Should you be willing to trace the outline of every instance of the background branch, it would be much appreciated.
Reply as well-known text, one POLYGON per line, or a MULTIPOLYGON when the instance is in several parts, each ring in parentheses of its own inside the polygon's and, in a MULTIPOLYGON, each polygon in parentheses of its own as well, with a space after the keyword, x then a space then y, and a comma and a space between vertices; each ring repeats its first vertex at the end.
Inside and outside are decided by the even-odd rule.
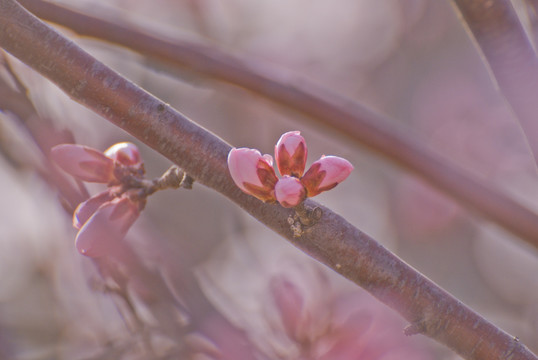
POLYGON ((538 103, 535 98, 538 91, 538 59, 510 0, 453 0, 452 2, 460 14, 462 21, 473 38, 502 94, 522 128, 536 162, 538 161, 538 122, 535 117, 538 112, 538 103))
POLYGON ((505 194, 457 167, 395 127, 393 122, 357 103, 351 101, 287 72, 262 66, 247 60, 231 56, 214 48, 176 39, 167 40, 127 26, 90 16, 39 0, 20 0, 23 5, 40 17, 67 27, 82 35, 94 37, 124 46, 142 54, 168 71, 178 74, 180 70, 192 71, 212 79, 238 85, 308 116, 305 120, 310 120, 320 127, 336 133, 341 137, 366 146, 371 150, 424 179, 465 206, 510 231, 538 248, 538 216, 505 194))
POLYGON ((375 241, 329 209, 310 201, 308 205, 321 207, 323 214, 321 220, 298 238, 294 238, 286 219, 292 212, 277 205, 264 204, 240 191, 234 184, 227 171, 226 158, 230 146, 159 100, 125 79, 86 53, 73 43, 33 16, 12 0, 0 0, 0 46, 52 81, 74 99, 130 133, 183 168, 199 182, 225 195, 267 226, 287 239, 306 253, 363 287, 380 300, 395 309, 412 324, 412 332, 425 334, 448 346, 467 359, 538 359, 523 344, 484 319, 406 264, 375 241))

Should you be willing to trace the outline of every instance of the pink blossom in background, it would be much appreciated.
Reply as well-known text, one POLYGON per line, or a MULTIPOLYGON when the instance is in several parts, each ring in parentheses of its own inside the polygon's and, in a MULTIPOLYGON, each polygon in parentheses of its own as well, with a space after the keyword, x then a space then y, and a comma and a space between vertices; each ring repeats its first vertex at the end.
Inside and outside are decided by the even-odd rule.
POLYGON ((280 274, 272 277, 269 284, 270 297, 280 318, 281 328, 288 341, 283 341, 278 348, 279 358, 294 360, 349 360, 353 359, 368 360, 394 360, 398 359, 433 360, 433 354, 420 342, 420 338, 406 336, 403 331, 406 324, 395 314, 364 291, 358 290, 351 292, 339 292, 327 287, 327 283, 322 281, 318 286, 323 286, 318 295, 308 294, 303 290, 312 287, 301 287, 285 274, 280 274))
POLYGON ((124 174, 139 177, 144 174, 143 162, 137 147, 133 143, 122 142, 114 145, 102 152, 86 146, 71 144, 62 144, 51 148, 51 158, 66 172, 80 180, 108 184, 108 189, 93 196, 79 205, 73 215, 73 226, 79 230, 75 242, 77 250, 84 255, 92 257, 99 257, 111 254, 138 217, 145 204, 145 199, 136 198, 130 189, 122 184, 124 174))
POLYGON ((311 197, 333 188, 348 177, 353 168, 350 162, 337 156, 323 156, 310 167, 303 176, 308 153, 306 143, 299 131, 290 131, 281 136, 275 147, 275 157, 279 171, 283 177, 279 179, 276 177, 271 156, 267 155, 262 156, 258 150, 245 148, 233 148, 228 155, 228 167, 233 180, 242 191, 256 197, 265 202, 272 202, 277 201, 284 207, 294 207, 298 205, 307 197, 311 197))

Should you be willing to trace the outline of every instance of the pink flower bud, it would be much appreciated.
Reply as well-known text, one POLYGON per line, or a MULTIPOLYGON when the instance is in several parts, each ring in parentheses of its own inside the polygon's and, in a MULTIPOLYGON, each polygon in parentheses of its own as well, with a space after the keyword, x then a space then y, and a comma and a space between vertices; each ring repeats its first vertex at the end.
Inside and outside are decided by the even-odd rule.
POLYGON ((140 166, 143 162, 140 153, 136 145, 132 143, 128 142, 122 142, 113 145, 104 152, 104 155, 114 160, 123 165, 128 166, 140 166))
POLYGON ((109 190, 105 191, 93 196, 87 200, 79 204, 75 210, 73 217, 73 225, 76 229, 80 229, 97 210, 98 208, 106 202, 111 201, 114 197, 109 190))
POLYGON ((302 184, 305 186, 308 197, 312 197, 324 191, 332 189, 338 184, 346 179, 353 169, 353 167, 350 162, 342 158, 334 156, 323 156, 313 164, 301 179, 302 184))
POLYGON ((269 155, 262 155, 258 150, 245 148, 234 148, 229 152, 228 159, 228 167, 233 180, 240 189, 246 193, 252 195, 265 202, 270 202, 275 201, 274 188, 278 179, 273 168, 273 158, 269 155))
POLYGON ((282 176, 289 175, 297 177, 301 177, 303 175, 307 158, 307 147, 304 138, 301 136, 299 131, 290 131, 281 136, 275 147, 275 157, 278 169, 282 176))
POLYGON ((117 198, 100 206, 97 210, 82 227, 78 233, 75 242, 78 251, 82 254, 91 257, 98 257, 113 253, 119 243, 124 237, 130 227, 138 217, 140 212, 139 205, 124 196, 123 198, 117 198))
POLYGON ((70 144, 61 144, 52 148, 50 154, 52 159, 65 171, 71 175, 81 180, 89 182, 107 183, 114 179, 113 175, 114 165, 113 160, 109 158, 99 151, 92 148, 80 145, 70 144))
POLYGON ((298 178, 285 175, 285 176, 278 180, 275 186, 275 196, 277 200, 282 206, 287 208, 296 206, 303 201, 306 197, 306 193, 305 189, 303 185, 298 178))

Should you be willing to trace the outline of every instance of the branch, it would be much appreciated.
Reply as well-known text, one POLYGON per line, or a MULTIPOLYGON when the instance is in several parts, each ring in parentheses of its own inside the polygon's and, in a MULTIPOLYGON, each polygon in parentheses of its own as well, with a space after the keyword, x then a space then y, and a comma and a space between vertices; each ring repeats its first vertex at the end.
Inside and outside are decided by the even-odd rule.
POLYGON ((536 119, 538 115, 538 102, 535 97, 538 92, 538 59, 511 2, 507 0, 452 0, 462 19, 492 74, 501 92, 520 124, 526 137, 536 163, 538 160, 538 123, 536 119))
POLYGON ((41 17, 67 27, 83 35, 99 38, 127 47, 142 54, 154 62, 165 66, 166 70, 178 73, 180 69, 196 72, 209 78, 241 86, 306 115, 305 121, 310 121, 344 138, 361 144, 424 179, 468 208, 503 227, 538 249, 538 216, 503 193, 456 167, 400 131, 396 130, 393 124, 381 116, 358 104, 350 101, 289 73, 274 69, 262 68, 258 65, 229 55, 214 48, 179 40, 166 40, 132 28, 89 16, 49 3, 38 0, 21 0, 20 2, 41 17))
POLYGON ((344 219, 327 208, 310 201, 306 204, 322 208, 322 216, 318 223, 304 231, 300 237, 294 238, 287 220, 293 211, 276 205, 265 204, 239 190, 234 184, 227 170, 226 159, 230 146, 208 131, 200 127, 172 108, 122 77, 86 53, 76 45, 30 14, 13 0, 0 0, 0 46, 52 81, 74 99, 130 133, 174 162, 203 184, 216 190, 236 203, 260 221, 308 254, 364 288, 383 302, 397 311, 412 324, 410 332, 420 332, 452 348, 464 358, 480 360, 503 359, 538 359, 520 342, 484 319, 395 256, 367 235, 355 228, 344 219))

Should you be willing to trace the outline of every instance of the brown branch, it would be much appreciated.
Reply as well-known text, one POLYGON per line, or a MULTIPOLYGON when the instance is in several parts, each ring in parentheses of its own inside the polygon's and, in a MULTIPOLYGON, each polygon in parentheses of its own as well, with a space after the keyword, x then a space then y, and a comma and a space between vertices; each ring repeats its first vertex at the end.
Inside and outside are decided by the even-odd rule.
POLYGON ((531 42, 527 36, 510 0, 452 0, 470 34, 473 38, 502 94, 512 110, 525 135, 536 162, 538 162, 538 102, 535 97, 538 92, 538 61, 531 42))
POLYGON ((343 137, 359 143, 421 177, 465 206, 510 231, 538 248, 538 216, 503 193, 456 167, 401 131, 397 131, 392 123, 359 104, 354 103, 294 75, 275 69, 262 68, 254 63, 228 55, 214 48, 178 40, 166 40, 126 26, 86 15, 49 3, 38 0, 20 0, 22 4, 41 17, 67 27, 82 35, 99 38, 127 47, 144 55, 152 61, 163 65, 170 71, 189 70, 210 78, 238 85, 309 116, 305 120, 309 120, 343 137))
POLYGON ((481 360, 502 359, 538 359, 519 341, 491 324, 406 264, 375 241, 329 209, 310 201, 306 205, 321 207, 323 215, 320 220, 295 239, 287 221, 293 211, 276 205, 265 204, 241 192, 234 184, 227 170, 226 159, 230 146, 159 100, 117 74, 22 8, 13 0, 0 0, 0 46, 52 81, 74 99, 130 133, 174 162, 201 183, 222 193, 267 226, 287 239, 303 251, 366 289, 380 300, 393 308, 413 324, 414 332, 420 332, 435 339, 453 349, 465 358, 481 360))

